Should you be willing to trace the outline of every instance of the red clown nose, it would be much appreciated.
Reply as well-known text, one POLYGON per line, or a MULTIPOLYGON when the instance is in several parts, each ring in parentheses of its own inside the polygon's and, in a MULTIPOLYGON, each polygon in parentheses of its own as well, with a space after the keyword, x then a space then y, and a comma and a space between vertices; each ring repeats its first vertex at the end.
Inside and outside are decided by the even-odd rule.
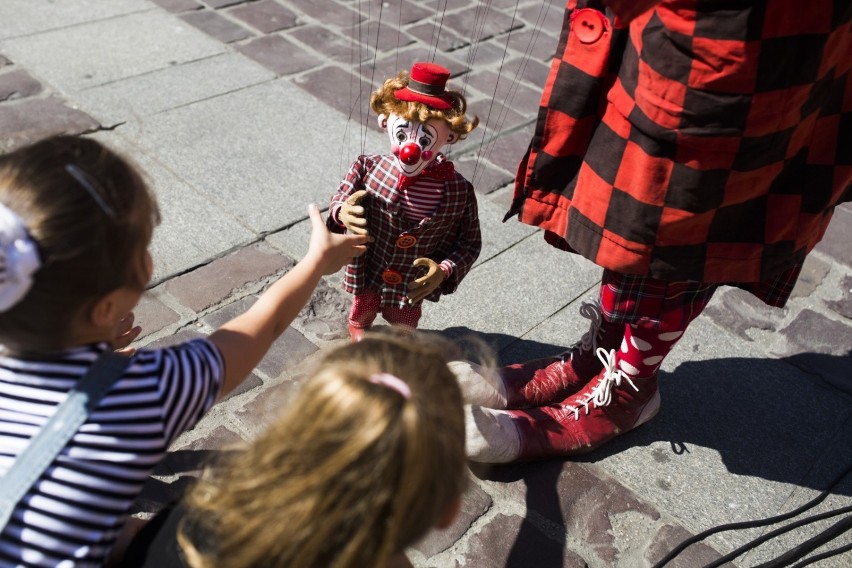
POLYGON ((401 148, 399 154, 399 158, 405 165, 414 165, 419 161, 421 152, 419 146, 415 143, 406 143, 401 148))

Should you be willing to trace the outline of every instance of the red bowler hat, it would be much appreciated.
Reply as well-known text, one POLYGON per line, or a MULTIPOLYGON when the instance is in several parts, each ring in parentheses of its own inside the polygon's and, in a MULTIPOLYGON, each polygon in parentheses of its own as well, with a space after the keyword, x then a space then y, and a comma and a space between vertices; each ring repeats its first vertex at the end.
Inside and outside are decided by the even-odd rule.
POLYGON ((454 98, 446 93, 445 89, 446 83, 450 76, 450 71, 444 67, 434 63, 418 62, 413 64, 410 74, 408 86, 394 92, 397 99, 404 101, 419 102, 438 110, 447 110, 453 108, 454 98))

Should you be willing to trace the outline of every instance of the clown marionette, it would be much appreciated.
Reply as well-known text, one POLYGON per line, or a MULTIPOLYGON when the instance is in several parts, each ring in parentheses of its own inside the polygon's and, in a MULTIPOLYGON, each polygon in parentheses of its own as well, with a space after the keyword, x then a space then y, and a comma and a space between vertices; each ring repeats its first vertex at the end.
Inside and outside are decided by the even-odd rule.
POLYGON ((415 63, 409 73, 403 71, 397 77, 389 79, 371 95, 370 106, 377 114, 380 127, 388 132, 391 144, 391 155, 362 155, 353 164, 332 199, 328 224, 331 231, 370 235, 367 253, 347 265, 342 286, 355 297, 348 317, 352 341, 360 340, 379 312, 388 323, 407 329, 415 329, 421 316, 423 299, 437 301, 441 294, 451 294, 471 268, 481 249, 481 239, 476 199, 472 184, 459 174, 440 151, 443 146, 463 139, 478 125, 478 118, 466 119, 467 102, 461 93, 445 89, 450 72, 442 66, 430 63, 415 63))

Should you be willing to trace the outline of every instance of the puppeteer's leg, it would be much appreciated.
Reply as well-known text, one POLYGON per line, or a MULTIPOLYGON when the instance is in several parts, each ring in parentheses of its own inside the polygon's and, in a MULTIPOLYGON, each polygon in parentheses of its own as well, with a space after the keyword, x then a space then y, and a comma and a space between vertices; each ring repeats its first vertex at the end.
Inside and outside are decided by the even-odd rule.
POLYGON ((595 352, 599 348, 609 350, 619 346, 623 336, 624 324, 614 324, 607 321, 601 311, 598 299, 580 304, 580 315, 590 320, 590 328, 577 343, 561 354, 511 365, 497 369, 488 369, 468 362, 456 361, 450 364, 459 381, 466 403, 501 409, 514 409, 536 407, 560 401, 579 390, 600 373, 602 365, 595 352))
POLYGON ((381 301, 380 295, 376 292, 369 290, 355 295, 348 318, 348 325, 351 341, 355 342, 359 341, 370 328, 375 319, 380 307, 381 301))
POLYGON ((495 410, 478 406, 466 407, 468 451, 472 460, 492 463, 581 454, 595 449, 618 435, 633 429, 651 419, 658 411, 660 402, 657 384, 657 372, 663 360, 683 334, 690 322, 702 312, 716 286, 703 287, 697 283, 674 285, 652 283, 643 287, 643 292, 653 292, 647 297, 639 294, 631 298, 625 297, 625 288, 616 286, 616 296, 601 295, 605 308, 615 305, 618 318, 623 317, 623 307, 636 308, 635 316, 654 306, 654 313, 649 317, 631 317, 636 323, 623 324, 624 337, 619 348, 610 350, 599 348, 595 351, 602 367, 598 376, 575 394, 558 403, 525 410, 495 410))

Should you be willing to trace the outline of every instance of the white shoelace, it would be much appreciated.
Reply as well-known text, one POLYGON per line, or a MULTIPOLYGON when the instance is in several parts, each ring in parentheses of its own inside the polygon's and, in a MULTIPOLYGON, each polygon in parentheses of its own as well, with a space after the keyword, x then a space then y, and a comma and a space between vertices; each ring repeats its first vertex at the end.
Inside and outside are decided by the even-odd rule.
POLYGON ((598 349, 598 337, 603 321, 601 309, 598 300, 593 301, 583 301, 579 309, 580 315, 590 320, 590 327, 588 331, 584 333, 579 342, 575 343, 572 347, 560 355, 563 363, 571 360, 575 354, 598 349))
POLYGON ((619 386, 625 381, 637 392, 640 392, 628 375, 616 367, 616 350, 612 349, 608 351, 598 347, 595 353, 604 366, 604 374, 590 393, 580 398, 577 406, 566 405, 566 411, 573 413, 575 420, 579 420, 581 408, 585 410, 585 414, 589 414, 589 406, 601 407, 609 405, 612 399, 612 389, 619 386))

